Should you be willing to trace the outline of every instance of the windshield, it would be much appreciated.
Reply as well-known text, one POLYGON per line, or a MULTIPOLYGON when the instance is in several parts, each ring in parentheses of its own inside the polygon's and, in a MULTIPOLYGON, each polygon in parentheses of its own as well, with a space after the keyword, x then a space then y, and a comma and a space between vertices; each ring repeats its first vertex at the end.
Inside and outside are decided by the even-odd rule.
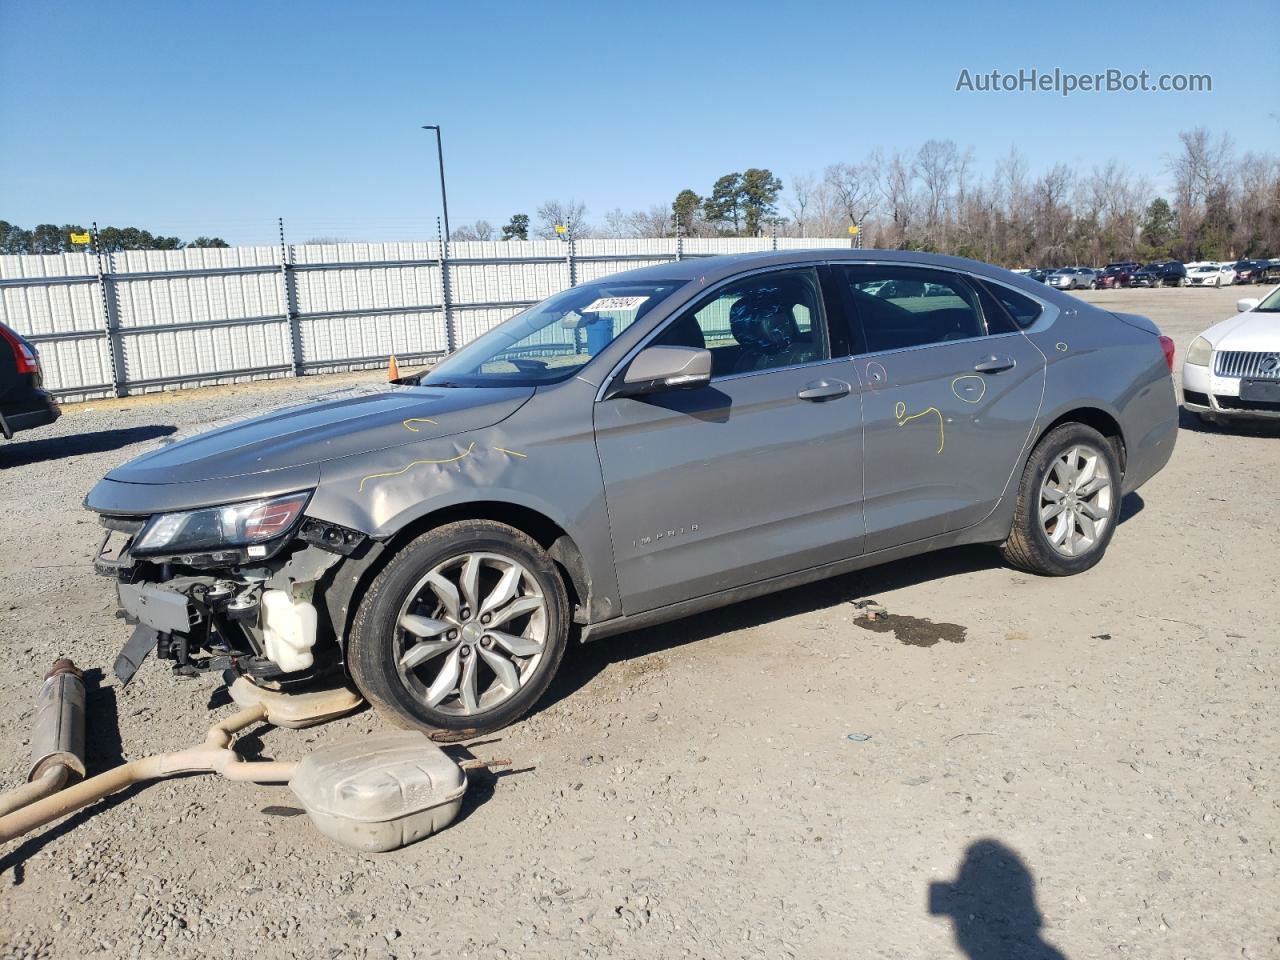
POLYGON ((564 380, 575 374, 629 326, 656 306, 687 281, 605 281, 569 288, 506 321, 439 363, 420 383, 430 386, 535 386, 564 380))
POLYGON ((1280 287, 1276 287, 1257 307, 1254 308, 1254 312, 1267 312, 1280 313, 1280 287))

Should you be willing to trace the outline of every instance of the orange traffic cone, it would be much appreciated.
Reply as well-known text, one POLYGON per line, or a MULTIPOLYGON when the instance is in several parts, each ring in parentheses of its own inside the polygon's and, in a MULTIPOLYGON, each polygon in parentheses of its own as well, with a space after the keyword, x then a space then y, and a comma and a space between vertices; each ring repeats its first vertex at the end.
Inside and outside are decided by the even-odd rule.
POLYGON ((398 380, 400 376, 397 360, 395 355, 391 355, 389 361, 387 375, 388 373, 388 381, 394 382, 398 380))

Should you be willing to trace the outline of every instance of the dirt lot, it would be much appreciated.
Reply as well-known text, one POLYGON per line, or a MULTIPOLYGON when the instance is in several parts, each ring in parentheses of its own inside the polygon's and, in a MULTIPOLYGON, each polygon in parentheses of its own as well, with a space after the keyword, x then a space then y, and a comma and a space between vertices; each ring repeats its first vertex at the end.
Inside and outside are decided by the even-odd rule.
MULTIPOLYGON (((537 713, 474 752, 514 759, 510 773, 478 776, 460 822, 435 838, 390 855, 359 856, 330 844, 303 817, 278 815, 294 801, 288 790, 193 778, 159 784, 90 810, 0 852, 0 955, 7 957, 135 956, 384 957, 1053 957, 1092 958, 1259 958, 1280 956, 1277 673, 1280 548, 1280 428, 1205 430, 1187 420, 1171 465, 1126 503, 1125 517, 1104 563, 1077 579, 1037 579, 1002 568, 994 551, 972 547, 907 561, 577 650, 537 713), (949 624, 946 640, 859 628, 851 600, 877 598, 891 613, 949 624)), ((126 691, 108 673, 129 628, 114 618, 112 587, 88 566, 99 530, 79 504, 92 482, 158 434, 298 398, 362 376, 225 388, 69 408, 57 426, 0 448, 0 785, 15 786, 25 777, 32 698, 51 660, 67 654, 91 672, 90 763, 94 770, 198 740, 209 723, 213 681, 177 681, 152 660, 126 691)), ((1241 290, 1099 291, 1088 299, 1150 316, 1176 338, 1180 357, 1199 329, 1230 314, 1241 290)), ((263 756, 285 758, 380 727, 370 711, 310 732, 266 728, 251 740, 263 756)))

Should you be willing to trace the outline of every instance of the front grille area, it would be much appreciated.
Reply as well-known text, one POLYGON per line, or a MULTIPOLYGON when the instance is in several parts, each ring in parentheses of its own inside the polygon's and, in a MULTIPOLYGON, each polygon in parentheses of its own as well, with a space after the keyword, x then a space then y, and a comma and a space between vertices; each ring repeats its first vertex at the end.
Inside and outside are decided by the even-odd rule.
POLYGON ((1215 371, 1218 376, 1234 378, 1257 378, 1280 379, 1280 351, 1221 351, 1216 353, 1215 371))
POLYGON ((1204 393, 1184 389, 1184 398, 1186 403, 1206 407, 1210 406, 1208 395, 1204 393))
POLYGON ((1242 400, 1238 397, 1215 395, 1219 408, 1226 410, 1253 411, 1280 412, 1280 401, 1250 401, 1242 400))

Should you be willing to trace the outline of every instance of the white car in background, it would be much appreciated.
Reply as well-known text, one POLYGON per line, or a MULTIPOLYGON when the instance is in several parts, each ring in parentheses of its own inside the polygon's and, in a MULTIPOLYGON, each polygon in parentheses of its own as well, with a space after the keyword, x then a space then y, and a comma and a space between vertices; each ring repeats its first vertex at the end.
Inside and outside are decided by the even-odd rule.
POLYGON ((1234 283, 1235 275, 1234 267, 1215 263, 1206 263, 1202 264, 1187 265, 1187 286, 1206 286, 1217 287, 1230 285, 1234 283))
POLYGON ((1238 314, 1209 328, 1193 340, 1186 354, 1182 369, 1182 383, 1184 406, 1208 422, 1234 418, 1280 419, 1280 286, 1261 300, 1247 298, 1237 301, 1238 314))

